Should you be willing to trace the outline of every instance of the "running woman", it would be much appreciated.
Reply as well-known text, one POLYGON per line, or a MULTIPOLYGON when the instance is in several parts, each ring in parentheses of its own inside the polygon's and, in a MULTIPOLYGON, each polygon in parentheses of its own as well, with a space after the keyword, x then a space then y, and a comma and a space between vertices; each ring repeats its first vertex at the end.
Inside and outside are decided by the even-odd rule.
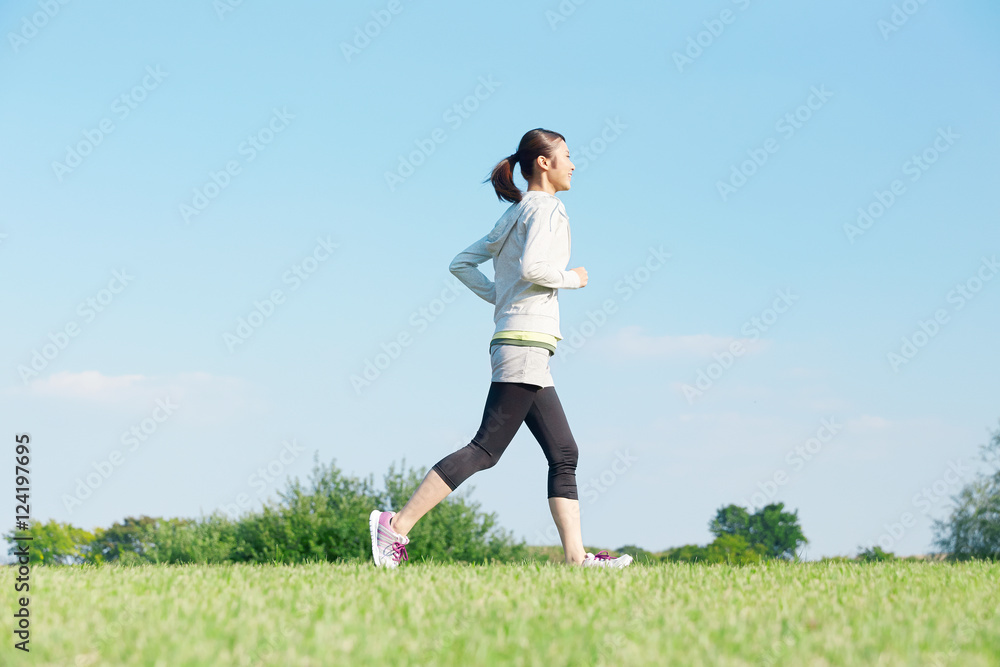
POLYGON ((407 558, 408 533, 416 522, 473 474, 495 465, 524 421, 541 447, 548 462, 548 503, 564 549, 567 564, 595 567, 625 567, 633 560, 628 554, 614 559, 607 552, 587 553, 583 547, 575 472, 578 460, 578 449, 555 389, 548 362, 560 339, 558 290, 586 287, 589 277, 583 267, 566 270, 570 255, 570 232, 567 214, 556 192, 569 190, 574 167, 563 135, 539 127, 524 134, 516 152, 495 165, 489 178, 499 199, 512 203, 489 233, 456 256, 450 265, 450 271, 482 299, 494 305, 495 332, 490 343, 492 376, 481 424, 471 443, 436 462, 402 510, 397 512, 373 510, 369 519, 373 558, 377 567, 396 567, 407 558), (513 167, 519 163, 528 188, 523 194, 513 182, 513 167), (495 283, 476 267, 492 258, 495 283))

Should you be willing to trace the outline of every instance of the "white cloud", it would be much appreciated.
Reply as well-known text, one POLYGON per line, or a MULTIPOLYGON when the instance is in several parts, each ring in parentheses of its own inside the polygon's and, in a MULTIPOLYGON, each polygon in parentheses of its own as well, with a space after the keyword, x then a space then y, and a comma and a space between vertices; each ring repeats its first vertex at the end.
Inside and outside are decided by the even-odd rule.
POLYGON ((95 405, 114 410, 122 410, 132 413, 146 411, 159 400, 167 400, 184 408, 181 412, 189 418, 197 418, 201 421, 215 422, 240 414, 253 413, 265 408, 253 386, 239 378, 218 376, 203 372, 188 372, 159 376, 137 374, 107 375, 95 369, 78 372, 62 371, 33 381, 26 386, 13 386, 0 391, 4 395, 32 401, 65 400, 84 405, 95 405))
POLYGON ((759 339, 739 338, 731 336, 716 336, 708 334, 676 335, 668 335, 656 336, 644 334, 641 326, 634 325, 620 328, 609 340, 608 344, 613 347, 616 354, 644 358, 685 360, 711 358, 714 353, 721 353, 729 350, 731 344, 738 341, 744 348, 743 355, 756 353, 764 349, 768 343, 759 339))
POLYGON ((27 394, 35 396, 79 399, 103 402, 116 402, 131 394, 147 380, 142 374, 128 375, 108 376, 96 371, 70 372, 64 371, 31 381, 26 390, 27 394))

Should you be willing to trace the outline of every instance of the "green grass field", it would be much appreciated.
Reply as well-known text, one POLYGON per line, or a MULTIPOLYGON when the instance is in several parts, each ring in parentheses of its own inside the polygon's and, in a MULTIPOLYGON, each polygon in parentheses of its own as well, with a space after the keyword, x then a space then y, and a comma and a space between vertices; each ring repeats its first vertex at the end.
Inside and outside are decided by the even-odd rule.
POLYGON ((449 665, 959 665, 967 667, 1000 665, 1000 563, 826 563, 743 566, 662 564, 617 570, 579 569, 548 563, 506 565, 404 564, 398 571, 376 570, 368 563, 250 566, 37 567, 31 571, 31 655, 12 649, 13 567, 0 568, 5 630, 0 665, 19 665, 449 665))

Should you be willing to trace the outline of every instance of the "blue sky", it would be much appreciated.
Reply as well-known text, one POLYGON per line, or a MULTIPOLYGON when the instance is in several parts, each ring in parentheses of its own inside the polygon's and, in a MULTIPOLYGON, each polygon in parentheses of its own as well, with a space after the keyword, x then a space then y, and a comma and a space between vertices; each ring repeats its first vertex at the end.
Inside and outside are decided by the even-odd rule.
MULTIPOLYGON (((8 434, 32 435, 32 515, 94 529, 131 515, 194 516, 275 497, 288 476, 308 477, 314 453, 351 474, 380 478, 392 461, 428 467, 473 437, 488 389, 492 307, 456 282, 446 268, 455 254, 489 231, 506 207, 482 181, 528 130, 540 126, 565 134, 577 168, 571 191, 560 192, 572 227, 572 265, 588 268, 588 287, 560 292, 563 337, 551 370, 577 442, 585 543, 610 547, 635 543, 652 550, 711 540, 707 522, 722 505, 781 501, 797 511, 809 543, 803 556, 848 555, 873 542, 902 555, 931 550, 931 519, 947 515, 948 497, 974 476, 979 449, 1000 422, 996 369, 1000 367, 997 179, 1000 44, 996 3, 881 2, 541 3, 366 3, 345 7, 206 0, 183 7, 8 2, 1 9, 0 278, 5 286, 0 416, 8 434), (382 366, 363 387, 351 382, 369 363, 382 366)), ((545 500, 546 463, 539 447, 523 427, 497 467, 468 481, 474 499, 532 545, 558 543, 545 500)), ((15 514, 10 492, 0 502, 0 515, 15 514)))

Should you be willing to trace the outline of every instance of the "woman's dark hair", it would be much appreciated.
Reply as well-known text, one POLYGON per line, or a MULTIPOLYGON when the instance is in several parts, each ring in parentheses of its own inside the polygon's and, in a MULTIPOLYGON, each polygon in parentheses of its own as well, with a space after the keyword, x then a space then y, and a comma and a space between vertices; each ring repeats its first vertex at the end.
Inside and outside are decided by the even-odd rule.
POLYGON ((505 158, 494 166, 489 177, 483 181, 492 183, 499 200, 505 200, 512 203, 519 203, 522 198, 522 193, 513 182, 513 168, 516 163, 521 163, 521 175, 528 181, 532 175, 538 156, 544 156, 549 159, 553 159, 557 141, 562 139, 565 143, 565 138, 560 133, 540 128, 536 128, 524 134, 519 143, 518 150, 513 154, 505 158))

